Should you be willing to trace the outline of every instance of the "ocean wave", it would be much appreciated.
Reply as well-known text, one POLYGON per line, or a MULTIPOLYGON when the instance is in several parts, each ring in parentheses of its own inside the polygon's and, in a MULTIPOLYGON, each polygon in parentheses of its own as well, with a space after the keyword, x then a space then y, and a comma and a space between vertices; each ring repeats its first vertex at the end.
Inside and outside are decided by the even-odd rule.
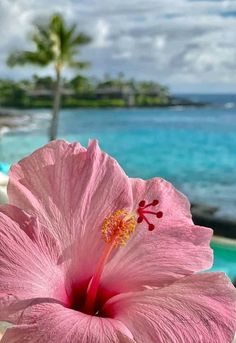
POLYGON ((232 102, 228 102, 224 104, 224 108, 229 109, 235 108, 236 107, 236 103, 232 102))

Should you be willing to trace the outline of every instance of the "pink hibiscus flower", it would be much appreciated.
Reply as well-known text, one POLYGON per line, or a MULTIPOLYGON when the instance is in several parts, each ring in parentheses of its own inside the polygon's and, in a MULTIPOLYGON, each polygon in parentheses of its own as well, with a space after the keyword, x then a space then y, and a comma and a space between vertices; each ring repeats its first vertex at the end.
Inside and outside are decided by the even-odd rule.
POLYGON ((142 343, 231 343, 236 329, 235 289, 223 273, 195 273, 212 266, 212 254, 209 244, 212 233, 210 229, 193 225, 189 204, 183 195, 175 190, 171 184, 157 177, 148 181, 128 178, 114 159, 102 152, 93 140, 87 150, 77 143, 72 144, 62 141, 55 141, 41 148, 11 168, 8 192, 10 205, 1 206, 0 218, 0 320, 14 324, 4 334, 1 343, 48 343, 99 343, 117 342, 142 343))

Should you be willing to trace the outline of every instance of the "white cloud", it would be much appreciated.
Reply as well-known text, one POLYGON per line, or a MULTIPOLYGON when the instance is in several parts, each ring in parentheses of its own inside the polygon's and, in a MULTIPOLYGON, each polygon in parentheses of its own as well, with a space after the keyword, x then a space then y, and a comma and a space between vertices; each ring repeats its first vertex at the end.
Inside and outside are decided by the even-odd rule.
POLYGON ((154 47, 155 45, 158 50, 162 50, 166 45, 166 39, 164 35, 160 36, 157 36, 154 42, 154 47))
POLYGON ((93 63, 89 74, 101 75, 105 73, 113 74, 122 71, 129 76, 138 78, 155 79, 170 85, 175 89, 179 87, 190 89, 198 88, 202 85, 208 90, 208 84, 219 90, 223 89, 236 90, 235 72, 236 68, 236 48, 235 44, 236 28, 236 0, 215 1, 211 0, 145 0, 130 0, 126 2, 117 0, 92 0, 88 1, 66 0, 39 1, 33 0, 0 0, 0 29, 3 33, 0 44, 0 77, 7 75, 14 76, 27 76, 32 69, 17 69, 10 72, 4 65, 4 61, 7 54, 12 48, 24 48, 29 45, 26 38, 26 33, 32 29, 32 22, 35 16, 47 16, 56 11, 62 12, 70 22, 76 21, 80 29, 86 31, 94 37, 94 43, 82 50, 82 56, 93 63))
POLYGON ((110 43, 109 42, 108 35, 109 37, 109 27, 108 23, 104 20, 103 19, 99 19, 96 24, 95 27, 94 34, 95 38, 93 44, 95 47, 99 48, 103 48, 109 46, 110 43))

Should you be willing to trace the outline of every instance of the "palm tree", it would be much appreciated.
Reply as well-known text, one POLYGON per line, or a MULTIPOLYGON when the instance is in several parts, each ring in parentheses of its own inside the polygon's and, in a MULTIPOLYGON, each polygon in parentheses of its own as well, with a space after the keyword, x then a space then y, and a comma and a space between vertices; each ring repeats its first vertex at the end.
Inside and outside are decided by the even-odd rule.
POLYGON ((92 40, 89 36, 81 32, 77 32, 77 28, 76 24, 69 26, 66 24, 63 18, 60 14, 54 14, 46 24, 35 24, 35 31, 31 38, 35 46, 35 51, 17 51, 9 55, 7 60, 7 64, 12 67, 16 65, 20 65, 31 64, 45 67, 49 65, 53 65, 55 72, 55 89, 51 125, 50 127, 49 138, 51 141, 57 137, 58 124, 61 96, 62 71, 65 67, 82 69, 88 66, 87 62, 77 60, 76 57, 79 52, 79 48, 83 45, 87 44, 92 40))

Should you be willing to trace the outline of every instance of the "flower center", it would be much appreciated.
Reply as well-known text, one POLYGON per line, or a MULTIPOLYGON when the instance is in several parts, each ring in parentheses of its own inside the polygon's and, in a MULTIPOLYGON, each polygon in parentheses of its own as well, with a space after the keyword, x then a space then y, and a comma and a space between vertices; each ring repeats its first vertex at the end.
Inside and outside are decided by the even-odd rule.
POLYGON ((157 200, 153 200, 152 203, 148 204, 143 200, 139 203, 139 206, 136 212, 130 212, 124 209, 118 210, 116 211, 104 220, 101 232, 102 232, 102 238, 105 242, 104 249, 98 263, 93 276, 90 281, 87 289, 86 300, 84 308, 84 312, 88 314, 93 314, 96 312, 95 305, 101 277, 102 273, 110 255, 113 249, 120 246, 125 246, 128 240, 135 230, 137 223, 140 223, 144 221, 148 224, 149 231, 154 231, 155 225, 151 223, 147 217, 147 215, 155 215, 156 218, 161 218, 164 214, 160 211, 155 212, 147 210, 147 208, 157 206, 160 202, 157 200))
POLYGON ((88 286, 85 307, 84 311, 88 314, 94 314, 94 307, 98 290, 100 280, 103 270, 112 251, 114 247, 123 246, 125 245, 127 241, 134 231, 137 224, 136 218, 134 213, 127 211, 123 209, 115 212, 111 215, 105 219, 102 228, 102 237, 106 244, 103 251, 94 274, 88 286))

